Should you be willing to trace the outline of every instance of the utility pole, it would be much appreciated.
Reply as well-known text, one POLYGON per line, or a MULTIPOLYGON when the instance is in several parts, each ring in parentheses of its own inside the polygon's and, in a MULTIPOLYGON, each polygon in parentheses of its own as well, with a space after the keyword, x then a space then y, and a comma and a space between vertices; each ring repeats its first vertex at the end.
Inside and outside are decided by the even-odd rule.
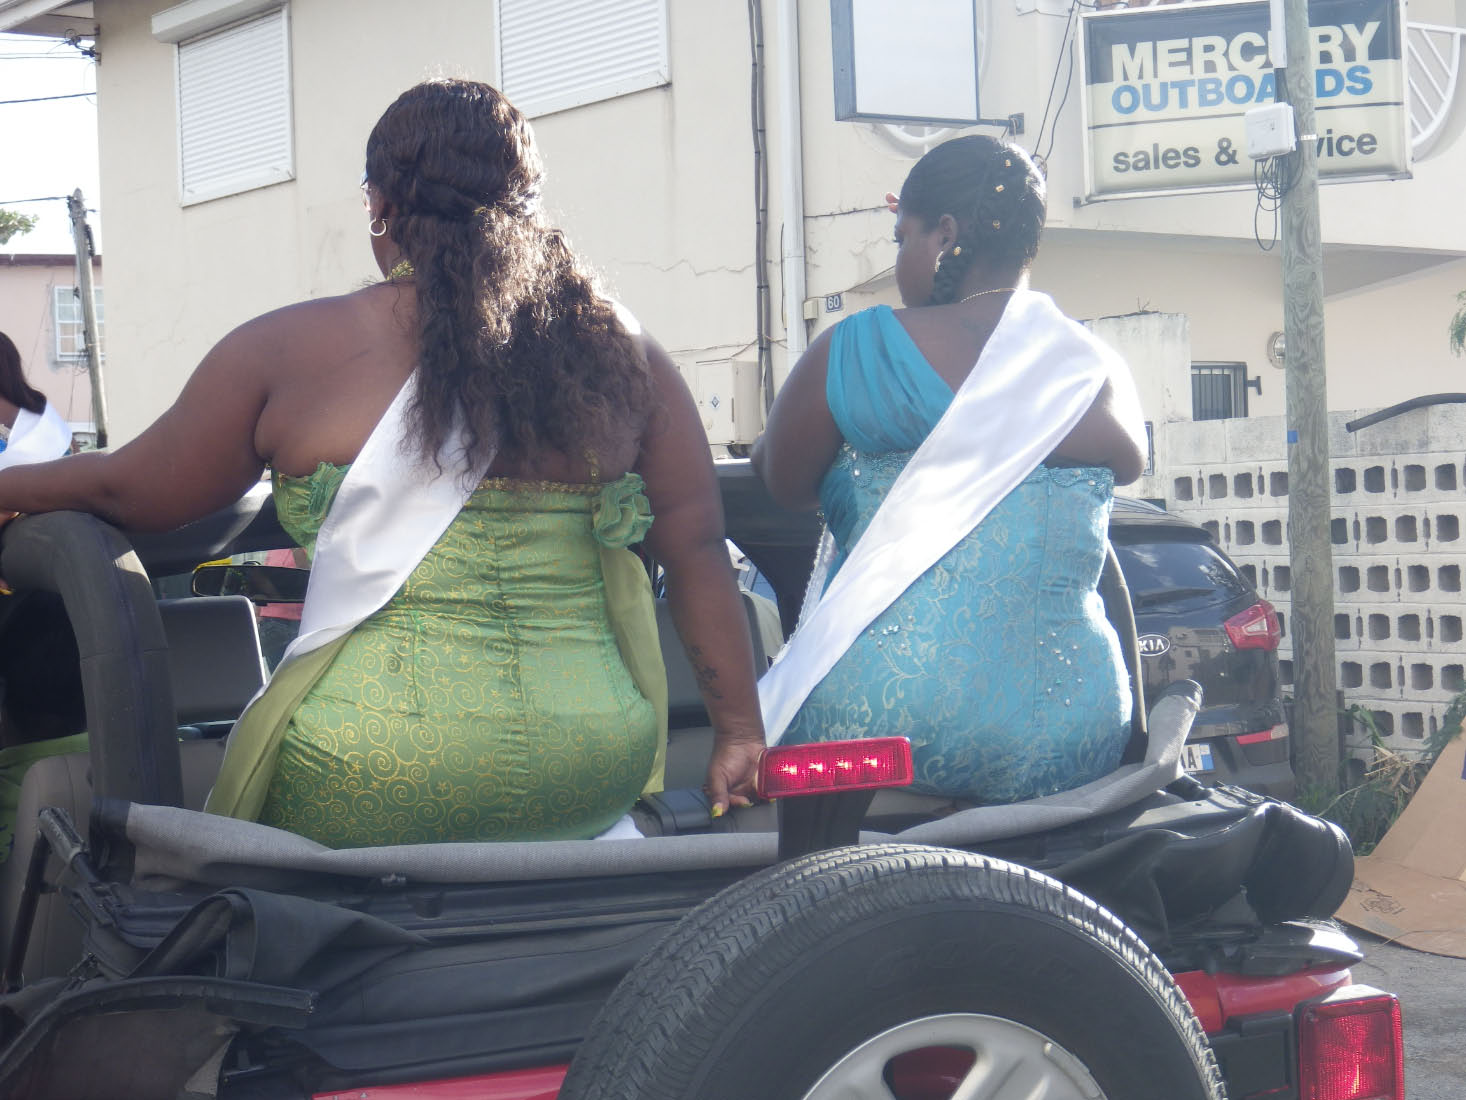
POLYGON ((1283 267, 1287 444, 1289 459, 1288 517, 1292 603, 1290 623, 1294 674, 1293 735, 1301 787, 1330 797, 1338 791, 1340 756, 1334 637, 1334 572, 1331 542, 1331 468, 1329 451, 1321 238, 1318 198, 1318 165, 1314 102, 1314 50, 1306 0, 1283 0, 1287 66, 1277 73, 1279 90, 1292 105, 1298 139, 1290 182, 1282 198, 1281 241, 1283 267))
POLYGON ((102 371, 92 272, 94 253, 90 228, 86 221, 86 213, 82 190, 76 189, 67 201, 76 253, 78 274, 77 291, 81 303, 87 365, 91 386, 93 420, 95 428, 97 448, 104 448, 107 444, 107 413, 102 371))

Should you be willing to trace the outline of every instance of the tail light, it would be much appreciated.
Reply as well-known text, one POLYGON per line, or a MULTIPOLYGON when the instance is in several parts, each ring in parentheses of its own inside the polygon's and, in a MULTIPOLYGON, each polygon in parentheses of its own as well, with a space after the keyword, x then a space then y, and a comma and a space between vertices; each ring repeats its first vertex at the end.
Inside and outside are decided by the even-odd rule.
POLYGON ((909 785, 914 777, 910 743, 906 738, 896 737, 772 747, 764 751, 760 759, 757 787, 760 798, 770 798, 909 785))
POLYGON ((1269 729, 1246 734, 1237 735, 1236 740, 1239 744, 1248 745, 1286 739, 1289 735, 1289 728, 1285 725, 1278 725, 1269 729))
POLYGON ((1329 1000, 1303 1006, 1298 1011, 1299 1100, 1404 1100, 1402 1021, 1398 998, 1387 993, 1355 999, 1329 1000))
POLYGON ((1270 651, 1277 649, 1281 639, 1281 626, 1275 609, 1268 601, 1261 600, 1250 607, 1225 621, 1224 627, 1231 642, 1238 649, 1256 648, 1270 651))

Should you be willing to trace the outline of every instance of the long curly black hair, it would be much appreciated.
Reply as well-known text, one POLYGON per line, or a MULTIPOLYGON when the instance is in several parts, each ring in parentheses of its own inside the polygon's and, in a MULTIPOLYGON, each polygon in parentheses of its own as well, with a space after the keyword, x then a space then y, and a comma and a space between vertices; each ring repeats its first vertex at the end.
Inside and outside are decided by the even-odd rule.
POLYGON ((949 140, 929 151, 913 166, 898 197, 902 210, 920 218, 927 228, 934 227, 943 214, 950 214, 958 224, 957 247, 943 254, 934 279, 932 305, 954 302, 968 272, 975 263, 995 272, 1016 274, 1026 269, 1035 258, 1046 217, 1046 187, 1042 176, 1028 154, 1018 146, 983 135, 970 135, 949 140))
POLYGON ((464 428, 468 469, 481 470, 492 451, 511 460, 532 459, 548 450, 588 459, 625 434, 639 434, 651 407, 652 385, 644 354, 578 262, 560 231, 546 224, 540 205, 542 165, 528 121, 500 92, 485 83, 454 79, 427 81, 407 90, 384 112, 367 141, 366 181, 394 207, 387 231, 414 268, 420 333, 418 398, 408 414, 410 431, 425 457, 434 459, 457 424, 464 428))
POLYGON ((46 406, 45 395, 28 384, 25 378, 20 353, 13 341, 0 331, 0 395, 13 404, 32 413, 40 414, 46 406))

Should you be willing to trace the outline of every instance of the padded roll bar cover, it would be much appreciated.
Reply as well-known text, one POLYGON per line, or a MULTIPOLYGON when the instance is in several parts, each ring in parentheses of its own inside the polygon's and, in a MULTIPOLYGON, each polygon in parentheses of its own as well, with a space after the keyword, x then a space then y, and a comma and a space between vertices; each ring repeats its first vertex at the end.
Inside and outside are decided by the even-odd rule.
POLYGON ((1098 588, 1108 619, 1116 630, 1130 684, 1132 703, 1131 738, 1121 757, 1121 765, 1135 763, 1144 759, 1148 748, 1147 714, 1144 696, 1137 632, 1129 590, 1113 546, 1107 542, 1098 588))
POLYGON ((0 573, 15 589, 43 589, 61 596, 77 641, 89 729, 93 790, 97 795, 151 804, 180 805, 182 794, 175 711, 167 644, 150 581, 125 537, 97 517, 77 512, 56 512, 17 519, 0 532, 0 573))
POLYGON ((1245 882, 1249 901, 1260 918, 1267 923, 1303 918, 1331 919, 1346 898, 1354 880, 1354 853, 1348 836, 1336 823, 1307 814, 1289 804, 1278 802, 1266 806, 1267 831, 1245 882))

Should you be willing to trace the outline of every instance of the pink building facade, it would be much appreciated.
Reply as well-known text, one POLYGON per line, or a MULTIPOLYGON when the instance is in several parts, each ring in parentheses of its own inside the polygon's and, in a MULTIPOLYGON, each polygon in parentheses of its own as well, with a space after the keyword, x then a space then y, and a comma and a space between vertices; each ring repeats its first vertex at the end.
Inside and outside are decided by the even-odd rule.
MULTIPOLYGON (((48 400, 79 434, 92 431, 91 392, 87 371, 79 300, 75 293, 76 259, 69 255, 0 253, 0 329, 14 342, 20 352, 28 381, 47 396, 48 400)), ((101 257, 94 259, 93 282, 97 292, 97 308, 105 352, 104 295, 101 288, 101 257)))

